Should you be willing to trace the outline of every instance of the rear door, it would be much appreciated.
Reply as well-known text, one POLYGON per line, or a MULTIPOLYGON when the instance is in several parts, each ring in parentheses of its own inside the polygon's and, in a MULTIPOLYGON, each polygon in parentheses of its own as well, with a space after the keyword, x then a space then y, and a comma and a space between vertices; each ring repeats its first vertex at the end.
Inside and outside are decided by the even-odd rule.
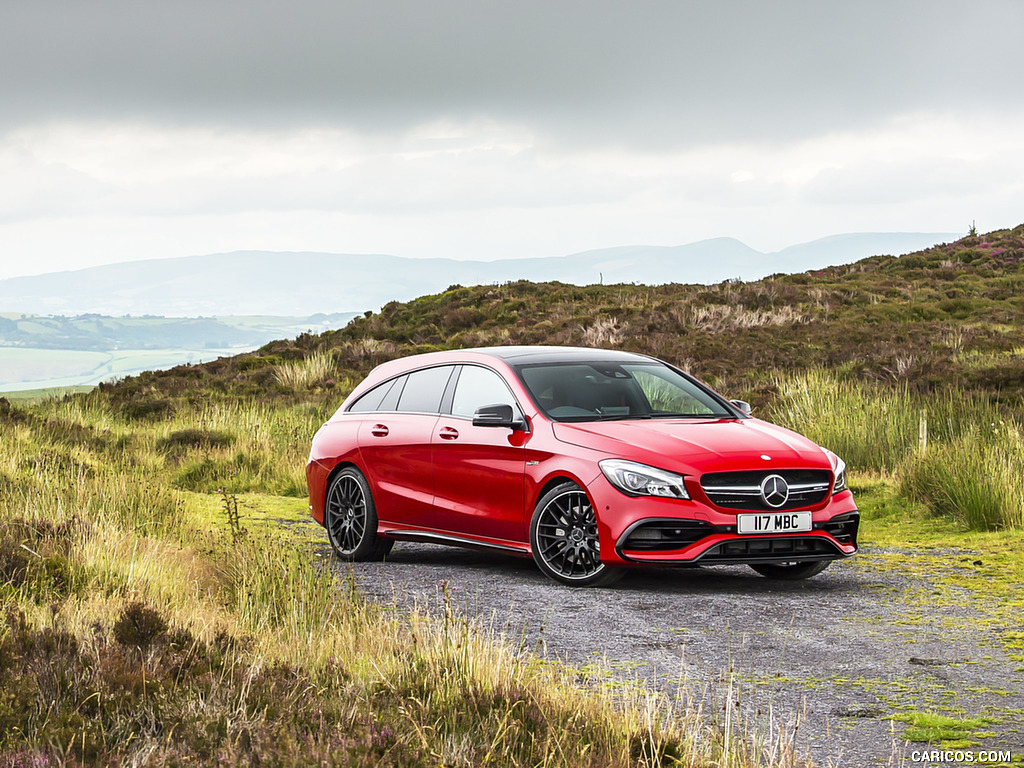
POLYGON ((366 414, 359 431, 360 450, 381 521, 420 527, 436 527, 433 513, 434 475, 431 457, 431 441, 436 429, 441 398, 456 367, 449 365, 424 369, 401 376, 384 398, 376 412, 366 414))

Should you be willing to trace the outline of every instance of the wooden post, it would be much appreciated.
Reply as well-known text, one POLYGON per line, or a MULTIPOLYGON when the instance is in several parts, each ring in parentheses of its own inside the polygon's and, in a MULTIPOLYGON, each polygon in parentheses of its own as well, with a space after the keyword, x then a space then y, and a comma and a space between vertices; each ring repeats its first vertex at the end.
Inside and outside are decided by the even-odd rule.
POLYGON ((923 454, 927 451, 928 434, 927 413, 926 409, 922 409, 920 412, 918 443, 919 451, 923 454))

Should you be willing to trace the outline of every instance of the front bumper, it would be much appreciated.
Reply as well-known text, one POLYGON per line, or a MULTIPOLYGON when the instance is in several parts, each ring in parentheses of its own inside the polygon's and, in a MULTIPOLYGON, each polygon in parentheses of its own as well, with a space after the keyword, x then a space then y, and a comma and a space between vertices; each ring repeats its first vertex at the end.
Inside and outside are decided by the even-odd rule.
POLYGON ((601 475, 588 488, 598 514, 602 561, 610 565, 641 564, 737 564, 825 560, 848 557, 857 551, 859 513, 849 490, 843 491, 814 506, 786 511, 810 511, 812 520, 812 531, 772 534, 738 534, 736 517, 738 510, 718 508, 691 491, 692 500, 669 499, 650 497, 628 497, 617 490, 601 475))

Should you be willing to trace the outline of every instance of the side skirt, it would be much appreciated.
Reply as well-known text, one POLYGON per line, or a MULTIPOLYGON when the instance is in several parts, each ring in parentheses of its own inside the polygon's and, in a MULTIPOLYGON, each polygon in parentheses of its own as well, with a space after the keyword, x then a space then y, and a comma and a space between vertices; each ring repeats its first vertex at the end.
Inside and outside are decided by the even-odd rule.
POLYGON ((397 540, 426 542, 468 548, 503 552, 524 557, 532 557, 527 544, 500 543, 485 541, 428 531, 416 530, 393 529, 379 532, 383 536, 397 540))

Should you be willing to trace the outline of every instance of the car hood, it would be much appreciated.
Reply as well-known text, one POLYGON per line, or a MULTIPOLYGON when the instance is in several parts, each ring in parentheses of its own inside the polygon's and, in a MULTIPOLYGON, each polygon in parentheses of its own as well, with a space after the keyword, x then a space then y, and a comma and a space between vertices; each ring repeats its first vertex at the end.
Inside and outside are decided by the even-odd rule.
POLYGON ((605 453, 610 457, 624 458, 686 474, 699 474, 706 471, 722 471, 768 468, 812 468, 831 469, 831 464, 821 447, 795 432, 752 418, 753 419, 649 420, 567 423, 553 423, 554 435, 559 441, 605 453))

